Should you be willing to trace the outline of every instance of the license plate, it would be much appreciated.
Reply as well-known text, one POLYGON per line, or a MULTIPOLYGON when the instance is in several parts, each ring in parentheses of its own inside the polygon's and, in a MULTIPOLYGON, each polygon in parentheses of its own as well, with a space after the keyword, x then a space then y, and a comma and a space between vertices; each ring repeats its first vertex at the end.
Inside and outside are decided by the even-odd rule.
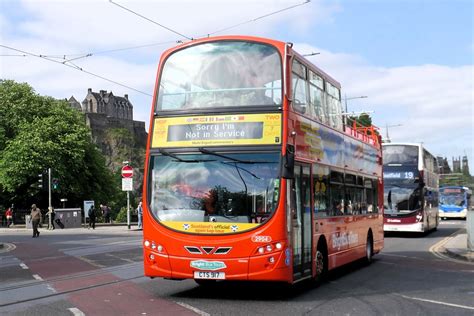
POLYGON ((212 279, 221 280, 225 279, 225 272, 211 271, 195 271, 194 274, 194 278, 197 279, 212 279))

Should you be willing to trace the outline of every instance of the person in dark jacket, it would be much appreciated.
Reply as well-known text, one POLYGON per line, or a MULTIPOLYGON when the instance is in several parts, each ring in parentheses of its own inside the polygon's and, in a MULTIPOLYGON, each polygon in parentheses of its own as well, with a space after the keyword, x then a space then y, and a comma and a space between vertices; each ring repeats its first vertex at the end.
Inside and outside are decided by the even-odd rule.
POLYGON ((36 203, 31 206, 30 220, 32 224, 33 230, 33 238, 39 237, 40 233, 38 230, 38 227, 42 220, 42 216, 41 211, 40 209, 36 207, 36 203))
POLYGON ((91 205, 88 211, 89 223, 89 230, 92 226, 92 229, 95 229, 96 219, 96 211, 94 207, 94 205, 91 205))

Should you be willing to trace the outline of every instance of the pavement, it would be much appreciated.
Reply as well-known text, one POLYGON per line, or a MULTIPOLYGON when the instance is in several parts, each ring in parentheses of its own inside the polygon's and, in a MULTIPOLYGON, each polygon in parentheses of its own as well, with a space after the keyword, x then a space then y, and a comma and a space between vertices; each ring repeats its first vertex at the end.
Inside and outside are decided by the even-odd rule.
MULTIPOLYGON (((131 223, 131 228, 129 229, 127 228, 127 224, 117 223, 119 224, 110 224, 98 223, 95 230, 92 231, 96 234, 106 233, 109 234, 123 234, 128 232, 133 233, 141 232, 139 233, 141 234, 142 229, 138 229, 136 223, 131 223)), ((3 248, 7 248, 8 244, 2 243, 1 236, 5 234, 9 234, 13 232, 25 233, 26 234, 31 234, 32 230, 31 228, 27 228, 24 224, 22 225, 13 225, 8 228, 4 227, 0 227, 0 253, 3 248)), ((73 228, 67 228, 63 229, 57 228, 54 230, 49 230, 43 226, 43 228, 38 228, 43 237, 47 234, 61 234, 62 232, 67 233, 72 233, 76 232, 79 233, 87 231, 87 227, 73 228)), ((5 249, 6 252, 9 249, 5 249)))
POLYGON ((441 249, 445 248, 444 249, 444 253, 453 258, 462 260, 474 263, 474 251, 467 249, 467 234, 466 229, 461 229, 454 234, 454 235, 450 236, 446 243, 445 243, 441 249))

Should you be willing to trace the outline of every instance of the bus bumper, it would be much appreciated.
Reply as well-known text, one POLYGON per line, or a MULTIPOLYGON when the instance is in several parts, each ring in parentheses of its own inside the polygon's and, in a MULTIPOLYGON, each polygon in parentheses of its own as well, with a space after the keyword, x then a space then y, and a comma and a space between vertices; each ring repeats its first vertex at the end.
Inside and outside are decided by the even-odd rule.
POLYGON ((195 258, 172 256, 157 253, 153 251, 146 250, 144 253, 144 271, 146 276, 151 277, 160 277, 174 279, 194 279, 194 272, 199 271, 206 271, 206 269, 199 269, 197 263, 213 263, 222 267, 214 271, 225 272, 225 280, 244 280, 267 281, 276 281, 291 282, 291 268, 289 265, 290 260, 285 257, 285 252, 283 251, 253 257, 239 258, 209 258, 205 257, 195 258))
POLYGON ((387 232, 424 232, 423 222, 418 222, 420 223, 406 224, 384 224, 384 231, 387 232))
POLYGON ((445 212, 441 210, 439 210, 439 217, 454 218, 466 218, 467 214, 467 210, 465 209, 461 210, 463 211, 455 212, 445 212))

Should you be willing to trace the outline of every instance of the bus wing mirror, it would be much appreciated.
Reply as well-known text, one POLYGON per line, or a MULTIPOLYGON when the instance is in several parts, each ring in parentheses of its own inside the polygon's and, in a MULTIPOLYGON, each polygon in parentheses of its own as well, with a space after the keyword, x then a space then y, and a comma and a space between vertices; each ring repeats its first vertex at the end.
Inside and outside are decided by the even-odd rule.
POLYGON ((286 151, 285 155, 282 160, 283 161, 282 166, 282 178, 289 179, 294 179, 294 173, 295 157, 294 146, 292 145, 287 145, 286 147, 286 151))

